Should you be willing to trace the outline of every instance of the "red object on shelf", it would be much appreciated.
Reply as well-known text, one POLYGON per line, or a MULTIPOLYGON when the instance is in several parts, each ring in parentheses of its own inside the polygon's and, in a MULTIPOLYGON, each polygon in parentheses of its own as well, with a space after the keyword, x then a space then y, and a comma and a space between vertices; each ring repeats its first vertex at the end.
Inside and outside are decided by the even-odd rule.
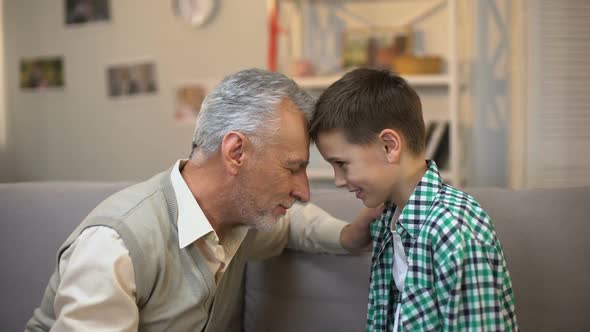
POLYGON ((268 0, 269 17, 268 18, 269 37, 268 46, 268 56, 267 63, 269 71, 277 71, 277 44, 278 34, 280 30, 278 23, 278 0, 268 0))

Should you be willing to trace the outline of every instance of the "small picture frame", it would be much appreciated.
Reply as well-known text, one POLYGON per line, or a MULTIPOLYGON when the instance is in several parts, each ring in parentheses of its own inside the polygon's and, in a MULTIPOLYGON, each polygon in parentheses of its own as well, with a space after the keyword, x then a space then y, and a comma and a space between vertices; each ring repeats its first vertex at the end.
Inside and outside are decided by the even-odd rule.
POLYGON ((207 85, 194 83, 192 84, 185 84, 176 88, 176 102, 174 114, 175 121, 179 123, 185 123, 194 125, 196 123, 196 119, 201 107, 207 93, 207 85))
POLYGON ((156 77, 156 65, 152 62, 143 62, 139 63, 132 63, 112 65, 106 69, 108 95, 113 98, 120 98, 125 96, 148 95, 157 93, 158 89, 156 77))
POLYGON ((48 57, 42 57, 26 59, 22 59, 20 63, 20 87, 24 90, 39 90, 47 88, 60 88, 64 86, 64 64, 62 56, 50 56, 48 57))
POLYGON ((64 0, 65 18, 65 25, 77 25, 101 21, 106 21, 110 20, 110 7, 109 0, 64 0))
POLYGON ((395 56, 406 55, 411 55, 413 52, 413 36, 411 28, 407 26, 402 26, 398 27, 377 27, 348 29, 343 32, 342 43, 342 68, 347 69, 355 67, 387 68, 391 68, 391 62, 395 56))

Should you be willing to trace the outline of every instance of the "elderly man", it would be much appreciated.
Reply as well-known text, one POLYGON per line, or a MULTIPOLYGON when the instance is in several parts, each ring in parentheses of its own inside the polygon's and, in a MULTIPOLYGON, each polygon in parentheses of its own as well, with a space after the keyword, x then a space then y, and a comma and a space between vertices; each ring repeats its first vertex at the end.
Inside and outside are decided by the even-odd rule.
POLYGON ((361 216, 350 225, 335 219, 312 204, 293 206, 295 202, 309 201, 309 189, 306 171, 309 155, 308 123, 313 105, 311 98, 292 81, 280 74, 251 69, 236 73, 224 79, 206 98, 198 118, 190 159, 177 161, 171 169, 113 195, 98 206, 77 228, 59 249, 57 268, 50 280, 41 304, 27 325, 27 331, 49 330, 66 331, 239 331, 241 327, 241 283, 246 260, 278 255, 286 247, 315 252, 343 253, 365 247, 370 216, 361 216))

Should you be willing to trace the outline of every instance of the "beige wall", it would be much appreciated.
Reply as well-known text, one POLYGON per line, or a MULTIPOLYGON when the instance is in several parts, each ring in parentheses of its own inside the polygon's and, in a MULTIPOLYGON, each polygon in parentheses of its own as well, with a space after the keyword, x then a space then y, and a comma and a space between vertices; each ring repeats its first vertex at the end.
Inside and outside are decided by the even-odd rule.
MULTIPOLYGON (((194 28, 177 19, 172 13, 170 1, 152 0, 111 1, 112 22, 64 27, 63 0, 9 0, 4 3, 4 14, 7 111, 7 139, 10 144, 13 175, 7 180, 134 180, 144 178, 171 165, 175 159, 186 157, 190 147, 193 126, 176 124, 172 116, 174 101, 173 87, 179 83, 195 80, 217 79, 231 72, 248 67, 264 67, 266 63, 266 1, 217 1, 220 5, 213 20, 203 28, 194 28), (154 60, 156 64, 159 89, 158 95, 124 100, 112 100, 106 96, 105 68, 110 64, 137 60, 154 60), (20 59, 47 55, 64 55, 66 86, 61 90, 38 92, 21 91, 18 85, 18 67, 20 59)), ((4 127, 3 112, 0 107, 0 125, 4 127)), ((0 154, 3 139, 0 135, 0 154)))
POLYGON ((0 182, 6 181, 11 177, 8 173, 11 168, 9 165, 9 161, 7 149, 6 124, 7 119, 5 103, 5 82, 2 78, 5 76, 4 67, 4 55, 5 51, 4 44, 4 29, 2 29, 4 24, 3 15, 3 1, 0 1, 0 182))
MULTIPOLYGON (((47 180, 139 180, 167 167, 175 160, 186 156, 190 146, 193 126, 175 123, 172 116, 174 101, 174 86, 187 81, 216 80, 231 72, 248 67, 266 67, 266 2, 257 0, 240 1, 234 0, 217 1, 220 5, 214 19, 203 28, 192 28, 172 15, 170 1, 154 0, 137 0, 111 1, 112 20, 107 23, 96 23, 79 26, 64 26, 63 0, 8 0, 3 4, 4 33, 6 112, 0 107, 0 181, 47 180), (158 95, 124 100, 113 100, 107 97, 105 71, 108 64, 152 59, 156 63, 159 89, 158 95), (66 85, 63 89, 38 93, 21 91, 18 85, 18 67, 20 59, 46 55, 64 55, 66 85), (9 152, 3 152, 3 144, 9 152)), ((478 116, 474 82, 479 75, 474 47, 477 36, 475 32, 474 3, 470 0, 459 0, 459 53, 461 57, 462 79, 466 82, 461 105, 461 121, 464 128, 462 150, 468 184, 487 185, 503 185, 508 168, 494 163, 486 163, 490 155, 506 158, 507 146, 478 138, 482 133, 471 128, 487 119, 478 116)), ((427 51, 445 53, 446 28, 444 11, 426 20, 419 28, 425 31, 421 36, 427 51)), ((425 113, 446 111, 446 98, 437 91, 429 91, 424 101, 425 113)), ((479 93, 489 93, 484 89, 478 89, 479 93)), ((504 4, 509 0, 497 0, 504 4)))

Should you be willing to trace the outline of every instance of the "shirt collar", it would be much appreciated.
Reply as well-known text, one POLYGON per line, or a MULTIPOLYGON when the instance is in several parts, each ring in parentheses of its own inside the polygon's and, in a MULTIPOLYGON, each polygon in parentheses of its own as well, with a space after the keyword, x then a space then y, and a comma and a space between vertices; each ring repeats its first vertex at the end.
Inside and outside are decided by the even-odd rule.
POLYGON ((214 231, 195 198, 182 176, 180 172, 188 160, 178 160, 173 167, 170 175, 173 188, 176 198, 178 209, 178 218, 177 222, 178 226, 179 247, 182 249, 207 234, 214 231))
POLYGON ((444 184, 443 180, 440 176, 436 163, 431 160, 427 161, 428 168, 408 200, 398 220, 397 225, 400 226, 407 231, 412 238, 416 238, 430 210, 435 197, 444 184))

